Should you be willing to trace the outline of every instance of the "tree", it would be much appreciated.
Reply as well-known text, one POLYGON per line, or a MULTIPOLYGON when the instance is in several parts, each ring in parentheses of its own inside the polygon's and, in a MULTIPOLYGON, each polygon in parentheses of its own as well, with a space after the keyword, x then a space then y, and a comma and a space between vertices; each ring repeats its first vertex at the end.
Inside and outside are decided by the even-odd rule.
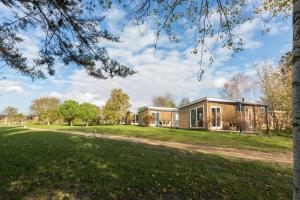
POLYGON ((267 107, 271 113, 275 123, 274 122, 276 130, 280 130, 283 128, 290 128, 292 119, 292 62, 292 57, 290 52, 284 55, 281 59, 278 66, 274 68, 272 65, 265 63, 259 66, 257 74, 258 74, 259 84, 261 90, 262 96, 261 98, 262 102, 269 106, 267 107), (283 111, 285 112, 284 116, 278 116, 275 111, 283 111))
POLYGON ((78 115, 79 106, 78 102, 71 100, 66 100, 64 103, 59 106, 59 111, 61 115, 68 123, 71 127, 73 125, 73 121, 78 115))
POLYGON ((45 96, 46 97, 43 97, 33 100, 31 105, 30 107, 30 111, 31 109, 32 113, 38 115, 39 119, 39 120, 47 122, 48 125, 58 120, 59 118, 59 114, 58 110, 60 102, 60 101, 58 98, 45 96))
POLYGON ((153 106, 164 107, 176 107, 176 104, 175 104, 173 96, 169 93, 164 94, 166 95, 153 97, 152 101, 153 105, 153 106))
POLYGON ((1 21, 0 26, 0 61, 15 70, 32 78, 45 78, 46 74, 42 69, 45 64, 47 67, 47 73, 52 76, 55 72, 55 62, 63 62, 65 65, 74 64, 85 69, 89 75, 98 78, 103 79, 116 76, 125 77, 134 73, 132 69, 117 62, 109 57, 104 46, 99 45, 103 41, 119 42, 119 38, 108 32, 101 23, 104 21, 104 15, 98 15, 102 11, 109 10, 111 3, 110 1, 99 1, 87 0, 83 2, 80 0, 70 0, 60 1, 56 0, 46 1, 39 1, 31 0, 27 1, 21 0, 14 0, 10 1, 2 0, 0 2, 10 13, 5 16, 1 21), (39 56, 32 60, 28 60, 17 46, 22 43, 24 34, 30 35, 34 31, 40 31, 43 33, 41 39, 39 39, 39 56))
POLYGON ((293 114, 293 131, 294 149, 293 147, 294 155, 294 177, 293 175, 294 199, 300 200, 300 0, 293 0, 293 56, 292 60, 293 66, 292 70, 293 72, 292 86, 293 104, 292 102, 293 108, 292 112, 293 114))
POLYGON ((221 91, 222 96, 229 99, 238 101, 245 97, 250 95, 251 92, 254 88, 254 83, 250 76, 240 73, 236 73, 231 79, 225 83, 224 84, 223 88, 221 91))
POLYGON ((99 114, 97 106, 89 103, 84 103, 79 105, 78 113, 78 117, 87 124, 85 125, 87 126, 92 122, 98 119, 99 119, 99 114))
POLYGON ((19 109, 9 106, 5 108, 3 112, 4 114, 5 115, 6 115, 8 122, 9 127, 13 121, 14 121, 18 114, 18 110, 19 109))
POLYGON ((180 101, 179 106, 179 107, 187 104, 191 102, 189 98, 184 98, 180 101))
POLYGON ((111 95, 110 97, 107 101, 103 109, 103 114, 106 120, 112 123, 119 123, 126 118, 126 114, 130 106, 129 100, 129 96, 126 94, 120 89, 114 89, 111 91, 111 95))

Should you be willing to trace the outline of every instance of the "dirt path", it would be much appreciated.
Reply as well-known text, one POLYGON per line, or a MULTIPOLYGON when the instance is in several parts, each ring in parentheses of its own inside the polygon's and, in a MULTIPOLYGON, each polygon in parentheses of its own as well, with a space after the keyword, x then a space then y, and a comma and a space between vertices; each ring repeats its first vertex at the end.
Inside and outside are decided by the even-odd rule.
POLYGON ((45 129, 33 128, 29 128, 30 130, 41 131, 47 131, 65 133, 82 136, 100 138, 113 140, 124 141, 139 143, 159 146, 163 146, 187 151, 198 152, 210 154, 218 154, 227 157, 234 158, 251 160, 275 163, 288 166, 292 165, 293 160, 292 153, 275 152, 275 153, 264 152, 252 150, 232 148, 226 147, 221 147, 203 144, 192 144, 176 142, 163 141, 147 139, 126 136, 116 135, 109 135, 97 133, 90 133, 70 131, 53 130, 45 129))

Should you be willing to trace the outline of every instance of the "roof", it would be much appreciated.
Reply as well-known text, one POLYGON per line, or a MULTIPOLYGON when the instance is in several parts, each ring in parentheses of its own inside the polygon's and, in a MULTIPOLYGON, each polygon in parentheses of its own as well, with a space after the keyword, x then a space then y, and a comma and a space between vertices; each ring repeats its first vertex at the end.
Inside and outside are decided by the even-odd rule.
POLYGON ((139 112, 140 112, 146 109, 154 110, 161 111, 167 111, 174 112, 178 111, 178 108, 163 107, 144 107, 140 109, 139 112))
POLYGON ((235 104, 242 103, 244 105, 251 105, 266 106, 266 105, 258 103, 246 102, 239 101, 229 100, 223 99, 213 98, 206 97, 199 99, 191 102, 182 106, 178 107, 181 108, 191 105, 205 101, 214 102, 227 103, 231 103, 235 104))

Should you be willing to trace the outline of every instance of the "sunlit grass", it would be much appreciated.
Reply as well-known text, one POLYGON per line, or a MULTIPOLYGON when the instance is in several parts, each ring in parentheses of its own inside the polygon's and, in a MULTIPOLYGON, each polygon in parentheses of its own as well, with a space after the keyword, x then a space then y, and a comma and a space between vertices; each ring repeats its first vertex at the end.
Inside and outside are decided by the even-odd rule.
POLYGON ((161 147, 124 142, 82 137, 66 134, 43 131, 29 131, 25 129, 9 128, 0 128, 0 199, 69 199, 183 199, 292 199, 292 173, 290 168, 250 161, 225 159, 219 156, 183 152, 161 147))
POLYGON ((166 141, 172 141, 196 144, 207 144, 217 146, 238 148, 251 149, 270 152, 279 151, 284 152, 292 150, 292 138, 276 136, 251 135, 247 134, 231 133, 216 132, 196 130, 173 129, 165 128, 161 128, 143 127, 123 125, 109 126, 92 126, 88 127, 82 126, 73 126, 73 127, 58 125, 36 125, 33 127, 60 130, 76 131, 85 132, 90 132, 103 134, 118 135, 130 136, 134 137, 143 138, 166 141))

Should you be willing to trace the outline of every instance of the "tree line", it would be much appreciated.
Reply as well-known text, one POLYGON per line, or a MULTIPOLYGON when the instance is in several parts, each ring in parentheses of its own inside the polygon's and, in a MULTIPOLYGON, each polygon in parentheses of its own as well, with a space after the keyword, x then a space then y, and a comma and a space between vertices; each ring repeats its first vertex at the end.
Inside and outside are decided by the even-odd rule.
MULTIPOLYGON (((34 116, 36 116, 39 123, 49 124, 60 123, 64 122, 71 126, 75 123, 75 124, 86 125, 86 126, 99 124, 104 123, 116 124, 124 121, 127 112, 130 107, 129 96, 120 89, 113 89, 109 98, 106 103, 102 108, 90 103, 85 102, 80 104, 80 103, 74 100, 66 100, 61 103, 60 99, 56 97, 51 97, 47 96, 41 97, 32 101, 30 108, 30 110, 34 116)), ((17 109, 9 106, 4 109, 3 113, 7 118, 10 124, 15 121, 20 121, 21 118, 24 119, 25 115, 19 113, 17 109)))

